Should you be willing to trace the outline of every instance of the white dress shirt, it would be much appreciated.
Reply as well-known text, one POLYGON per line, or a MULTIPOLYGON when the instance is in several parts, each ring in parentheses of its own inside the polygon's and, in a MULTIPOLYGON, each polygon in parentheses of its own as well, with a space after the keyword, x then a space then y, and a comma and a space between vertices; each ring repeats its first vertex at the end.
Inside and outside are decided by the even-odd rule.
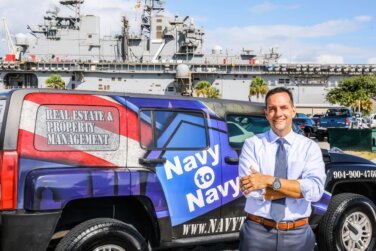
MULTIPOLYGON (((315 142, 308 138, 291 131, 288 135, 283 138, 287 141, 284 145, 286 150, 288 166, 287 171, 287 179, 292 180, 296 180, 300 183, 300 187, 303 198, 298 199, 289 197, 286 198, 285 216, 284 221, 296 220, 302 218, 309 217, 311 213, 311 202, 315 202, 320 199, 324 191, 324 185, 326 177, 325 168, 321 151, 319 147, 315 142)), ((275 159, 278 146, 277 139, 280 137, 271 130, 264 133, 259 134, 247 139, 244 144, 239 160, 239 176, 242 177, 251 174, 250 166, 252 166, 261 173, 267 175, 274 176, 275 163, 275 159)), ((266 218, 272 219, 270 213, 271 201, 264 199, 263 195, 264 189, 254 191, 248 194, 246 200, 245 211, 252 214, 266 218)))

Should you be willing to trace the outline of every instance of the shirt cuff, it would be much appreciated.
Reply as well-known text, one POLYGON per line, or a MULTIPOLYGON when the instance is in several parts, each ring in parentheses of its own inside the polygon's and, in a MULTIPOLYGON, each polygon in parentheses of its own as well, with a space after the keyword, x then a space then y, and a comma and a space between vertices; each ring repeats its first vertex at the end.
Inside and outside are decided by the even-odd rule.
POLYGON ((312 193, 311 184, 312 184, 310 180, 306 179, 300 179, 298 181, 300 185, 301 194, 302 194, 304 198, 308 201, 312 201, 312 193))

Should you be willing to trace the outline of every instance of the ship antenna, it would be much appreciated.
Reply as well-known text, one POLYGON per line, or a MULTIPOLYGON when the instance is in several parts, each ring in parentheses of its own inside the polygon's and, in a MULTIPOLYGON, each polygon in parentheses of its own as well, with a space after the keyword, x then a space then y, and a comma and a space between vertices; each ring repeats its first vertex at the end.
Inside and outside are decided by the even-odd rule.
POLYGON ((60 4, 63 5, 67 6, 69 9, 69 6, 73 8, 75 13, 75 18, 74 20, 75 26, 78 30, 78 26, 77 22, 79 22, 81 13, 81 6, 84 2, 84 0, 60 0, 60 4))

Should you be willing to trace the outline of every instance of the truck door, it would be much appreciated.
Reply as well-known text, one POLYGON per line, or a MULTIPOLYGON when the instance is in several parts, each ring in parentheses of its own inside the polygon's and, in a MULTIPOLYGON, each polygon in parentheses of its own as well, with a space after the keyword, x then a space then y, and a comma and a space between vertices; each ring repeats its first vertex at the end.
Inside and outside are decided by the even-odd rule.
POLYGON ((129 107, 136 107, 138 116, 140 148, 144 149, 144 154, 138 157, 141 166, 149 169, 156 174, 164 195, 168 209, 164 215, 156 216, 170 221, 172 226, 172 238, 178 238, 205 235, 210 234, 209 224, 211 219, 216 219, 220 217, 221 198, 217 188, 221 183, 221 167, 218 132, 212 129, 207 119, 207 114, 196 107, 202 105, 196 101, 178 101, 171 99, 134 98, 128 97, 129 107))

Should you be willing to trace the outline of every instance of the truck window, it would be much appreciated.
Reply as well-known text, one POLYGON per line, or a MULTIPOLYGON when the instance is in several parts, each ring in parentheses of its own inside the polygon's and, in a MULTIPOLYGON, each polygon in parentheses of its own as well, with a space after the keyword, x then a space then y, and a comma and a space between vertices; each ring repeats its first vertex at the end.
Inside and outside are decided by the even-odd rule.
POLYGON ((205 149, 208 145, 208 134, 204 116, 202 113, 196 112, 174 111, 140 110, 140 135, 142 147, 148 149, 205 149))
POLYGON ((327 110, 326 115, 327 116, 333 116, 344 117, 348 117, 352 115, 351 111, 349 109, 343 108, 331 108, 327 110))
POLYGON ((245 140, 246 139, 256 134, 262 133, 266 131, 270 128, 269 124, 265 117, 260 116, 242 115, 238 115, 230 114, 226 116, 228 133, 229 139, 229 143, 233 148, 238 149, 242 147, 245 140))

